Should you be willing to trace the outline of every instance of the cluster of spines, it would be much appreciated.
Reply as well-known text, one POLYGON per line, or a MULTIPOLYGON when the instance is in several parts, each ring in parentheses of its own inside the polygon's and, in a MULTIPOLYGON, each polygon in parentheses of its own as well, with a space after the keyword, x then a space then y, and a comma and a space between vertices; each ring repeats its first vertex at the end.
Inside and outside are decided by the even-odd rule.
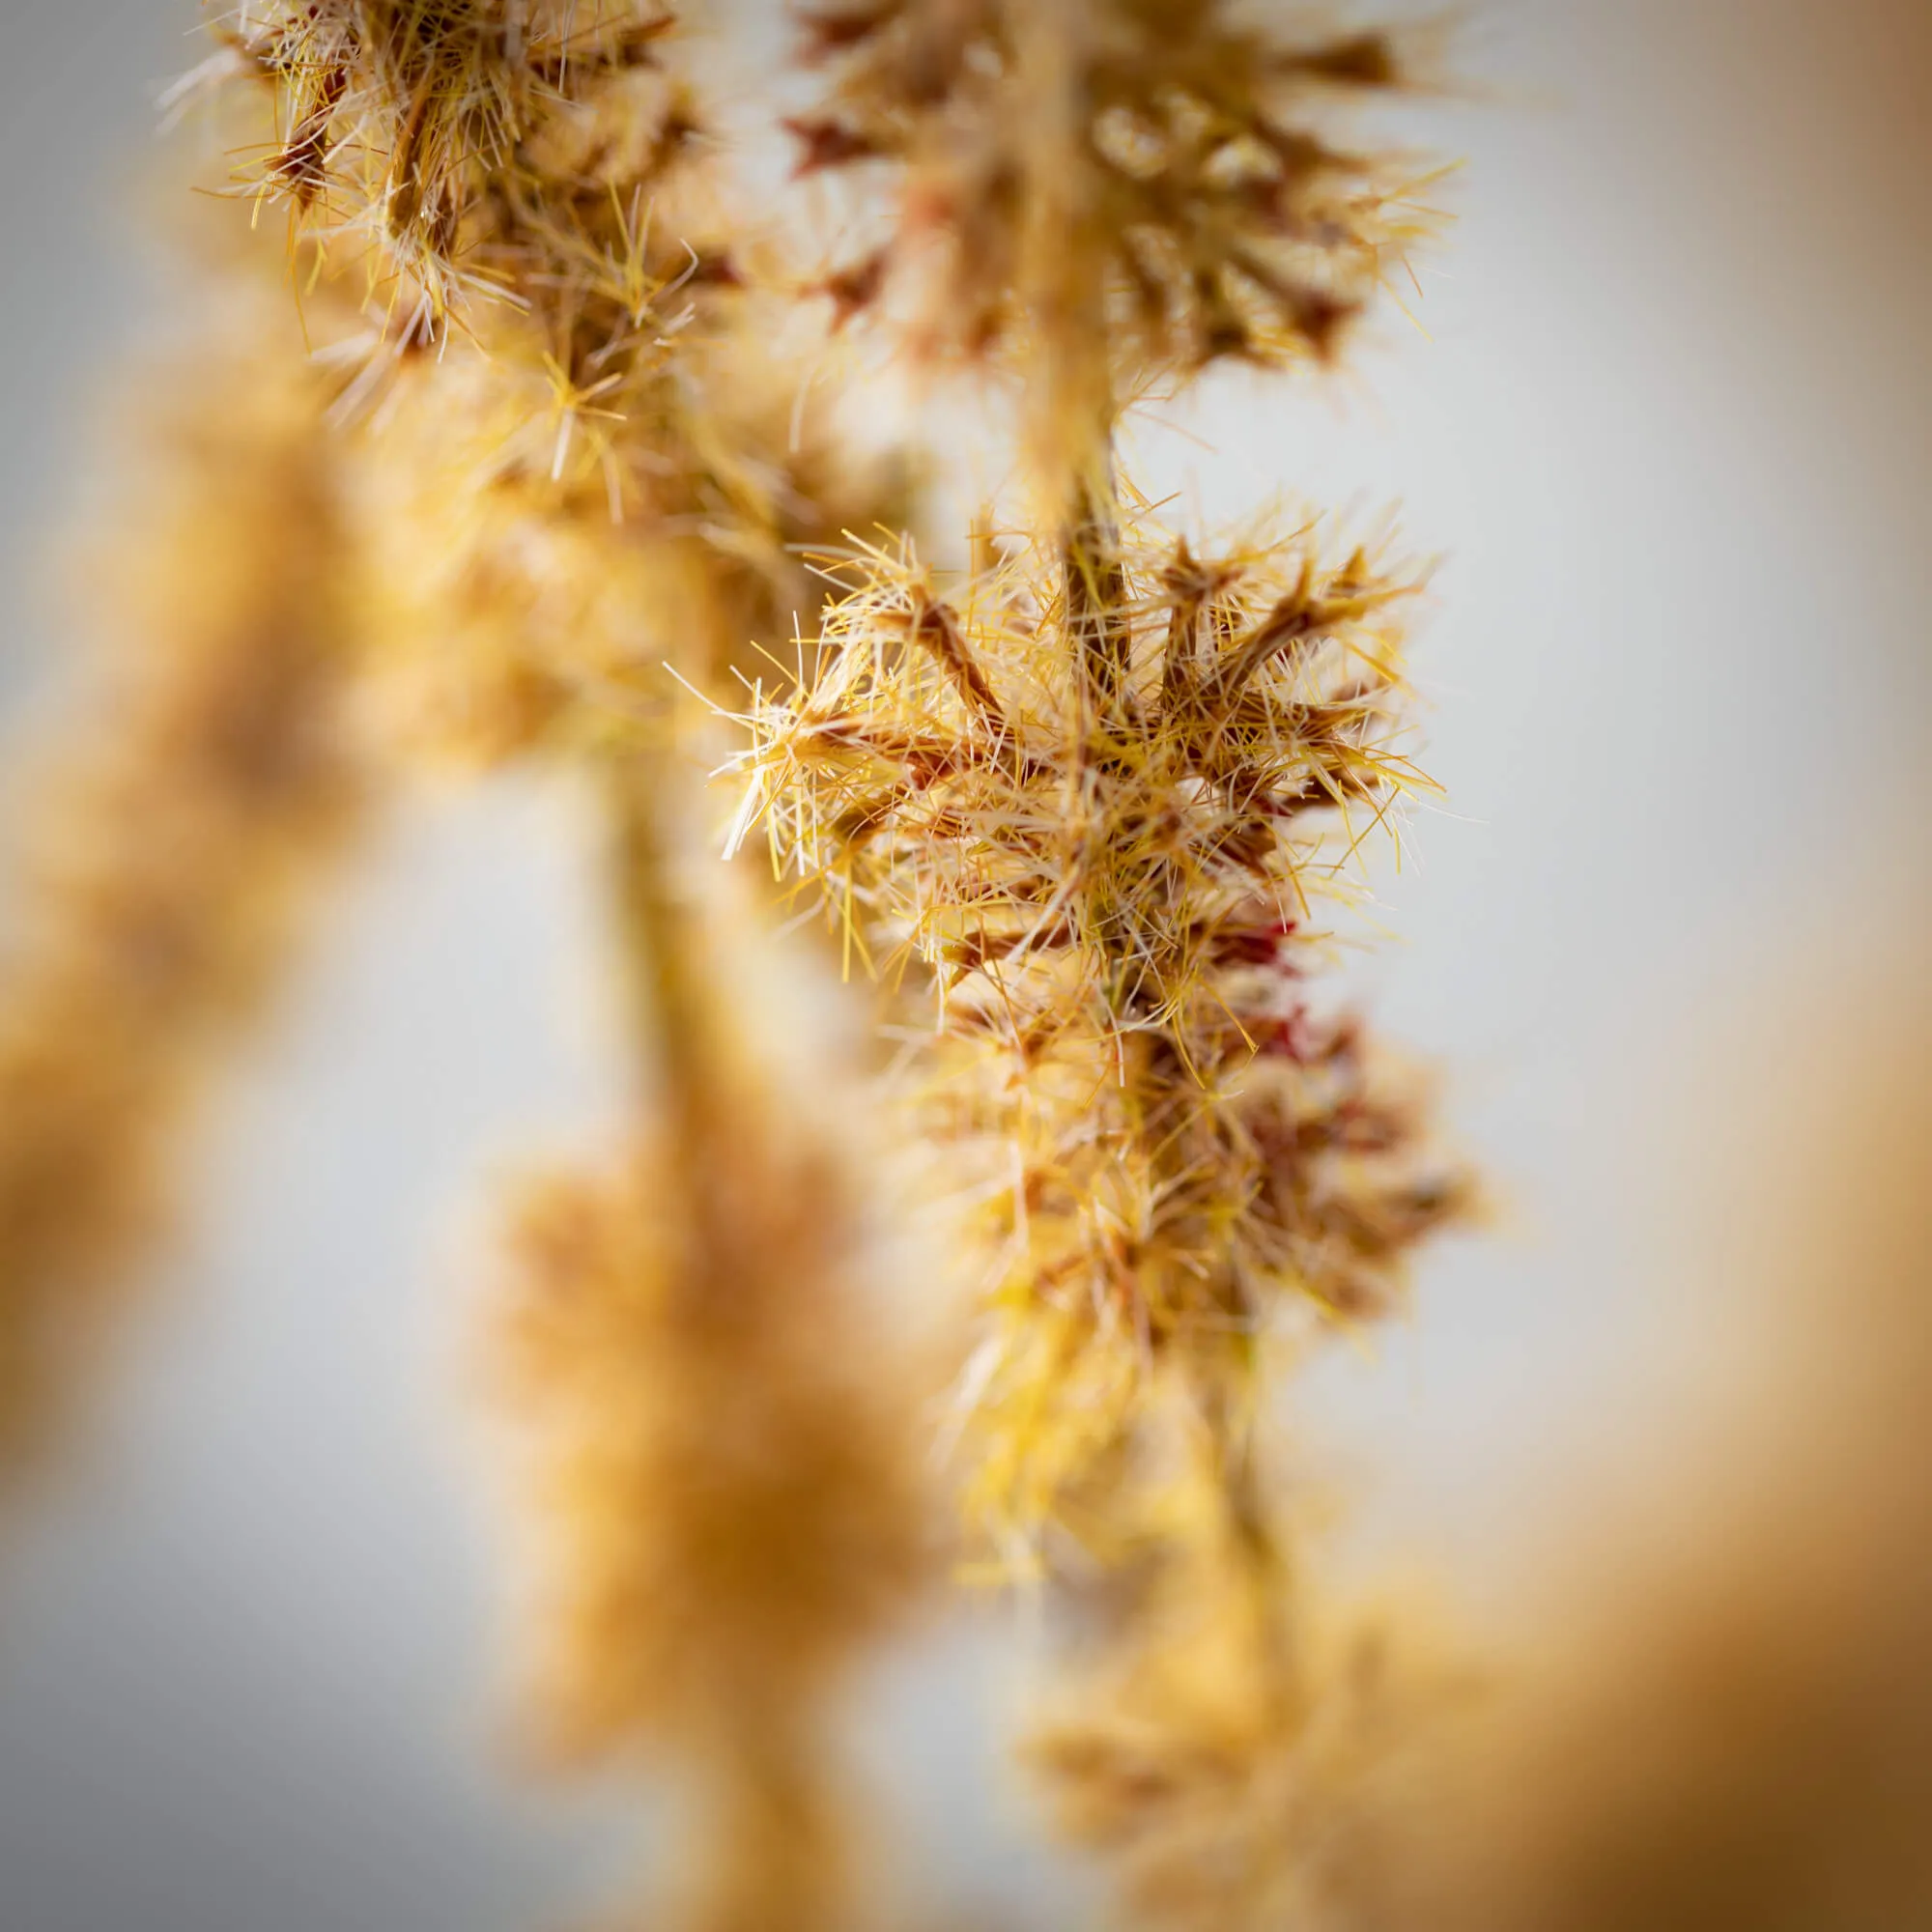
POLYGON ((1229 356, 1266 363, 1331 353, 1428 215, 1414 201, 1413 170, 1339 145, 1326 130, 1339 105, 1413 87, 1411 65, 1391 36, 1375 32, 1291 35, 1237 17, 1222 0, 1163 0, 1031 8, 1004 0, 861 0, 808 12, 806 60, 830 77, 819 104, 792 121, 803 173, 847 172, 882 163, 898 175, 889 232, 833 270, 825 285, 841 316, 873 306, 908 276, 919 281, 916 332, 928 347, 977 356, 1071 329, 1060 366, 1109 348, 1131 363, 1187 372, 1229 356))
POLYGON ((1249 1802, 1283 1765, 1295 1781, 1328 1731, 1368 1747, 1298 1602, 1299 1533, 1264 1461, 1275 1334, 1392 1308, 1418 1244, 1466 1208, 1467 1184, 1431 1153, 1425 1117, 1353 1022, 1319 1006, 1312 969, 1331 949, 1320 902, 1358 890, 1350 859, 1424 783, 1402 751, 1400 633, 1410 582, 1357 553, 1325 562, 1306 533, 1225 562, 1140 539, 1115 483, 1114 434, 1123 406, 1233 357, 1264 365, 1330 360, 1409 242, 1429 226, 1407 162, 1337 145, 1335 108, 1412 87, 1416 70, 1391 36, 1291 31, 1213 0, 1082 0, 1036 10, 990 0, 859 0, 810 16, 806 59, 826 79, 820 107, 793 122, 805 175, 877 170, 879 237, 827 278, 839 316, 878 312, 911 339, 1016 379, 1037 526, 1015 556, 949 596, 891 553, 860 555, 803 696, 756 706, 748 817, 767 813, 781 861, 824 887, 852 940, 923 961, 938 984, 938 1029, 921 1055, 947 1188, 980 1224, 983 1338, 959 1385, 974 1445, 967 1505, 1000 1557, 1066 1589, 1098 1559, 1115 1580, 1061 1750, 1044 1762, 1072 1817, 1122 1769, 1164 1799, 1114 1807, 1107 1834, 1127 1877, 1172 1865, 1142 1916, 1183 1926, 1282 1923, 1319 1861, 1319 1822, 1249 1802), (1212 1654, 1215 1683, 1169 1665, 1187 1653, 1212 1654), (1226 1812, 1218 1843, 1172 1827, 1226 1812), (1254 1875, 1241 1902, 1214 1877, 1239 1863, 1254 1875), (1264 1714, 1218 1747, 1227 1710, 1264 1714))
POLYGON ((656 43, 674 23, 668 10, 628 0, 583 8, 542 0, 259 0, 217 23, 228 58, 215 66, 265 77, 276 88, 277 131, 242 178, 253 192, 286 200, 298 224, 327 242, 351 238, 372 247, 388 279, 401 278, 411 331, 426 340, 466 298, 517 296, 516 289, 478 246, 473 218, 495 191, 518 177, 527 141, 558 109, 575 106, 612 77, 653 63, 656 43))
POLYGON ((1304 980, 1322 945, 1313 915, 1322 893, 1341 884, 1333 821, 1384 818, 1423 782, 1398 746, 1399 611, 1413 582, 1378 574, 1361 551, 1326 565, 1307 533, 1281 549, 1203 565, 1183 543, 1113 561, 1105 702, 1076 662, 1096 644, 1084 599, 1024 556, 949 594, 905 557, 867 555, 860 587, 826 612, 816 682, 757 711, 750 810, 763 811, 781 867, 817 883, 849 931, 918 955, 941 985, 944 1044, 925 1110, 948 1143, 980 1142, 1011 1171, 993 1200, 995 1345, 977 1385, 991 1430, 981 1500, 1004 1532, 1038 1523, 1130 1419, 1136 1391, 1173 1354, 1193 1356, 1197 1372, 1235 1380, 1285 1303, 1356 1320, 1391 1306, 1407 1248, 1454 1209, 1458 1189, 1419 1164, 1418 1122, 1374 1072, 1354 1024, 1317 1016, 1304 980))
POLYGON ((345 72, 328 140, 314 146, 315 205, 361 210, 347 225, 298 233, 296 258, 311 335, 326 367, 343 370, 335 413, 362 432, 346 444, 358 480, 349 506, 375 564, 370 626, 412 736, 493 758, 664 710, 663 662, 703 687, 756 641, 775 645, 818 593, 797 552, 849 527, 903 522, 909 491, 902 464, 860 457, 832 435, 830 408, 801 398, 809 374, 768 349, 772 306, 717 190, 703 117, 666 44, 668 14, 632 0, 596 7, 340 3, 253 8, 227 24, 286 131, 320 73, 345 72), (409 250, 382 239, 397 209, 384 172, 405 123, 423 100, 440 117, 445 235, 414 227, 409 250), (465 82, 426 94, 402 82, 416 71, 465 82))
MULTIPOLYGON (((1297 1307, 1354 1320, 1389 1305, 1412 1246, 1458 1208, 1460 1184, 1426 1168, 1416 1110, 1383 1084, 1354 1024, 1317 1013, 1304 980, 1323 947, 1314 909, 1357 834, 1420 783, 1396 742, 1396 614, 1408 588, 1357 554, 1325 564, 1309 543, 1203 564, 1186 546, 1122 543, 1104 449, 1119 396, 1232 356, 1264 362, 1330 355, 1412 222, 1399 165, 1332 144, 1328 105, 1409 84, 1393 42, 1374 33, 1288 41, 1212 0, 878 0, 809 17, 828 103, 796 123, 807 173, 881 161, 904 176, 888 239, 830 278, 841 314, 873 307, 900 278, 922 282, 920 339, 1021 370, 1041 421, 1046 535, 966 590, 946 595, 890 553, 863 555, 811 690, 762 716, 758 763, 781 844, 835 884, 848 934, 918 954, 941 983, 943 1023, 925 1110, 969 1179, 977 1148, 1005 1169, 981 1196, 990 1253, 987 1343, 968 1379, 982 1428, 976 1509, 1011 1550, 1051 1521, 1143 1550, 1157 1418, 1178 1397, 1209 1492, 1162 1571, 1203 1577, 1209 1606, 1253 1596, 1231 1667, 1275 1698, 1284 1653, 1269 1514, 1248 1470, 1264 1337, 1297 1307)), ((869 526, 762 413, 722 403, 747 352, 728 223, 664 217, 701 128, 658 53, 668 19, 653 7, 519 0, 266 0, 229 17, 225 67, 270 82, 279 122, 244 185, 289 206, 313 300, 363 318, 338 416, 381 413, 362 480, 411 470, 430 522, 427 581, 400 596, 465 660, 480 635, 515 634, 529 707, 635 767, 649 744, 623 724, 646 658, 713 675, 781 599, 773 558, 834 528, 869 526)), ((754 1686, 784 1646, 749 1612, 744 1644, 634 1587, 680 1569, 725 1603, 792 1547, 783 1536, 710 1577, 711 1533, 757 1544, 790 1417, 808 1475, 813 1432, 840 1407, 760 1245, 832 1210, 823 1181, 774 1151, 768 1096, 706 1066, 672 1090, 729 1125, 696 1167, 651 1138, 620 1182, 557 1185, 525 1222, 526 1387, 580 1507, 556 1520, 589 1606, 580 1734, 623 1743, 677 1731, 675 1662, 614 1692, 596 1665, 704 1652, 714 1686, 754 1686), (665 1442, 738 1417, 777 1430, 742 1485, 607 1536, 641 1494, 667 1486, 665 1442), (659 1355, 723 1392, 704 1415, 653 1379, 659 1355), (751 1352, 700 1302, 716 1286, 765 1330, 751 1352), (736 1168, 752 1191, 735 1213, 715 1180, 736 1168)), ((764 1755, 745 1746, 810 1702, 723 1691, 723 1790, 811 1792, 809 1741, 764 1755)), ((837 1662, 873 1627, 873 1598, 828 1572, 818 1655, 837 1662)), ((899 1517, 868 1473, 850 1492, 881 1536, 850 1545, 890 1595, 899 1517)), ((1195 1705, 1157 1725, 1172 1773, 1195 1705)), ((799 1843, 799 1872, 823 1874, 823 1845, 799 1843)), ((1143 1618, 1120 1654, 1152 1655, 1143 1618)))

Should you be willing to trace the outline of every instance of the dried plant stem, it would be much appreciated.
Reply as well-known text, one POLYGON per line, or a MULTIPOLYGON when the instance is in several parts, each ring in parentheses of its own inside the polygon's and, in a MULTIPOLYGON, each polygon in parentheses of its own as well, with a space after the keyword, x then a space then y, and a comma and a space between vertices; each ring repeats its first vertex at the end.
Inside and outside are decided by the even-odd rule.
MULTIPOLYGON (((1161 988, 1146 983, 1145 965, 1132 946, 1132 887, 1115 895, 1100 889, 1122 869, 1122 857, 1107 847, 1119 834, 1105 791, 1119 770, 1130 707, 1133 634, 1115 490, 1111 410, 1098 422, 1093 456, 1074 466, 1065 487, 1069 512, 1060 548, 1071 674, 1083 696, 1078 711, 1083 736, 1072 764, 1081 785, 1096 795, 1082 801, 1097 848, 1090 857, 1087 922, 1094 951, 1107 964, 1110 1008, 1117 1027, 1136 1029, 1116 1038, 1120 1084, 1138 1090, 1125 1111, 1132 1127, 1132 1158, 1145 1163, 1157 1196, 1171 1193, 1184 1179, 1179 1141, 1165 1125, 1200 1084, 1180 1044, 1146 1022, 1160 1003, 1161 988)), ((1272 1569, 1271 1542, 1240 1404, 1232 1390, 1214 1383, 1194 1392, 1226 1485, 1227 1516, 1238 1548, 1253 1553, 1258 1577, 1272 1569)), ((1255 1311, 1231 1307, 1229 1319, 1246 1327, 1255 1311)))
POLYGON ((692 1932, 765 1932, 779 1923, 801 1932, 848 1932, 856 1920, 852 1824, 828 1788, 825 1741, 780 1711, 745 1726, 719 1754, 708 1795, 711 1811, 683 1916, 692 1932))
POLYGON ((1094 749, 1092 741, 1122 704, 1130 665, 1131 631, 1123 620, 1126 591, 1109 437, 1102 440, 1091 469, 1083 467, 1069 479, 1067 526, 1062 543, 1063 574, 1067 611, 1067 634, 1075 654, 1074 671, 1085 694, 1086 752, 1094 749))
POLYGON ((705 957, 701 938, 672 884, 664 795, 668 777, 661 754, 633 754, 608 759, 604 781, 612 826, 612 871, 639 1059, 656 1073, 655 1106, 668 1137, 668 1158, 675 1164, 681 1192, 709 1244, 721 1238, 711 1185, 719 1145, 719 1110, 728 1078, 715 1032, 714 1002, 704 987, 705 957))
MULTIPOLYGON (((1065 1732, 1041 1731, 1036 1759, 1075 1808, 1106 1781, 1108 1727, 1124 1719, 1130 1732, 1137 1698, 1150 1698, 1135 1749, 1153 1783, 1188 1791, 1208 1703, 1192 1708, 1173 1650, 1192 1634, 1217 1657, 1218 1694, 1234 1696, 1260 1745, 1242 1776, 1259 1784, 1268 1749, 1293 1754, 1320 1720, 1281 1508, 1267 1491, 1253 1432, 1254 1408, 1265 1394, 1240 1351, 1212 1350, 1161 1365, 1159 1373, 1179 1385, 1181 1459, 1197 1463, 1187 1510, 1172 1508, 1172 1468, 1137 1494, 1142 1480, 1129 1471, 1104 1505, 1124 1547, 1152 1553, 1139 1585, 1119 1597, 1101 1662, 1065 1732)), ((1122 554, 1110 409, 1084 455, 1076 441, 1059 496, 1068 505, 1059 544, 1068 677, 1080 696, 1072 712, 1080 738, 1068 765, 1083 827, 1079 918, 1104 977, 1126 1129, 1116 1158, 1142 1173, 1152 1203, 1186 1200, 1186 1155, 1173 1123, 1200 1102, 1202 1074, 1190 1060, 1185 1032, 1163 1018, 1172 991, 1151 968, 1139 917, 1159 854, 1136 849, 1133 759, 1149 742, 1134 692, 1134 611, 1122 554)), ((1186 1853, 1173 1875, 1132 1902, 1145 1923, 1222 1930, 1227 1898, 1216 1904, 1208 1862, 1186 1853)), ((1163 1860, 1169 1809, 1158 1798, 1143 1806, 1129 1799, 1115 1811, 1103 1838, 1127 1874, 1163 1860)), ((1232 694, 1283 647, 1272 633, 1311 619, 1301 611, 1258 625, 1242 649, 1216 665, 1222 692, 1232 694)), ((1178 606, 1159 706, 1179 711, 1200 672, 1182 657, 1190 622, 1178 606)), ((1271 1866, 1295 1871, 1318 1862, 1301 1847, 1266 1854, 1249 1844, 1240 1854, 1258 1890, 1267 1892, 1271 1866)), ((1233 1334, 1258 1337, 1260 1310, 1247 1305, 1240 1277, 1228 1273, 1224 1288, 1236 1301, 1219 1312, 1233 1334)), ((1049 399, 1038 413, 1065 420, 1049 399)))
POLYGON ((638 1134, 615 1179, 554 1183, 533 1200, 517 1232, 524 1277, 510 1330, 552 1509, 533 1525, 552 1543, 544 1574, 554 1603, 540 1634, 552 1662, 539 1711, 573 1756, 639 1750, 676 1765, 698 1807, 670 1916, 690 1932, 836 1932, 854 1923, 855 1823, 840 1795, 828 1709, 839 1679, 917 1586, 923 1538, 904 1388, 877 1383, 891 1371, 852 1292, 855 1250, 838 1163, 810 1140, 763 1061, 756 1030, 733 1007, 722 909, 682 883, 683 780, 669 756, 636 745, 601 757, 612 845, 611 878, 646 1128, 638 1134))
MULTIPOLYGON (((733 1304, 733 1290, 755 1281, 775 1258, 741 1253, 747 1231, 724 1181, 730 1162, 731 1096, 743 1090, 745 1068, 733 1067, 718 1024, 718 1001, 705 983, 709 958, 701 927, 674 885, 668 796, 671 776, 663 753, 613 758, 605 781, 614 828, 614 883, 639 1055, 655 1071, 657 1187, 669 1189, 682 1254, 667 1278, 669 1294, 685 1307, 667 1309, 667 1319, 726 1333, 760 1311, 733 1304)), ((845 1828, 824 1790, 826 1747, 807 1711, 727 1706, 698 1747, 708 1775, 697 1786, 712 1814, 697 1832, 684 1913, 694 1932, 756 1932, 780 1906, 802 1932, 821 1932, 842 1922, 845 1828)))

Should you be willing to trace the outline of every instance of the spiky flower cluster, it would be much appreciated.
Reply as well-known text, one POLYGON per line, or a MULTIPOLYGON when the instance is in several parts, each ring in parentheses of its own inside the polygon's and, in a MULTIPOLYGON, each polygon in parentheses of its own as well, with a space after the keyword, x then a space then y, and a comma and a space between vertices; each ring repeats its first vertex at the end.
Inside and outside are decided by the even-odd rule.
POLYGON ((696 298, 735 279, 695 158, 703 142, 688 91, 653 51, 670 17, 621 0, 589 9, 519 0, 338 0, 327 6, 275 5, 226 29, 250 55, 239 77, 263 81, 278 130, 297 119, 317 80, 353 135, 287 146, 267 164, 269 185, 290 178, 289 153, 311 154, 315 176, 289 189, 300 209, 340 198, 352 211, 341 224, 297 228, 297 263, 326 306, 324 355, 355 372, 342 411, 351 416, 384 393, 399 369, 443 333, 462 293, 460 334, 491 362, 499 399, 479 424, 469 397, 469 446, 446 452, 493 485, 529 474, 600 492, 619 515, 639 469, 621 470, 611 456, 610 426, 636 420, 633 405, 653 395, 670 342, 696 318, 696 298), (376 292, 359 333, 344 328, 359 287, 376 292))
POLYGON ((923 1532, 881 1416, 894 1392, 867 1385, 864 1349, 828 1347, 852 1241, 839 1231, 839 1177, 805 1155, 785 1167, 758 1147, 770 1121, 743 1111, 727 1181, 729 1224, 691 1213, 685 1155, 657 1144, 639 1147, 607 1177, 563 1176, 530 1188, 512 1238, 520 1275, 510 1350, 544 1476, 536 1526, 554 1546, 538 1571, 562 1598, 539 1707, 560 1748, 597 1755, 664 1734, 752 1735, 802 1703, 833 1665, 854 1656, 903 1596, 923 1532))
POLYGON ((559 425, 546 412, 527 359, 455 348, 441 362, 406 370, 378 435, 360 449, 352 510, 382 601, 372 626, 385 711, 411 739, 488 760, 564 743, 586 725, 599 735, 649 722, 675 694, 664 665, 699 689, 722 689, 733 665, 763 664, 823 592, 801 556, 848 529, 902 523, 911 493, 903 464, 852 449, 835 435, 830 409, 797 407, 796 373, 767 354, 746 315, 722 324, 718 340, 687 341, 624 415, 563 446, 563 473, 550 473, 559 425), (626 475, 621 521, 608 512, 602 472, 626 475), (504 452, 522 440, 527 461, 504 465, 504 452))
POLYGON ((1171 1927, 1296 1922, 1325 1887, 1321 1838, 1377 1749, 1368 1705, 1311 1635, 1293 1602, 1294 1534, 1258 1449, 1274 1338, 1388 1310, 1418 1244, 1464 1208, 1466 1184, 1429 1155, 1422 1117, 1350 1020, 1317 1005, 1311 970, 1334 949, 1321 903, 1350 895, 1353 853, 1425 783, 1402 752, 1402 626, 1415 582, 1357 552, 1325 556, 1313 530, 1208 559, 1140 527, 1119 499, 1113 440, 1123 406, 1220 360, 1327 360, 1427 213, 1407 202, 1397 158, 1350 153, 1330 137, 1336 108, 1410 84, 1390 38, 1244 24, 1221 0, 1086 0, 1037 9, 990 0, 863 0, 810 15, 807 58, 832 75, 821 108, 794 123, 806 174, 878 167, 881 237, 829 280, 838 314, 881 307, 920 349, 1000 365, 1017 378, 1036 524, 1000 565, 944 590, 904 553, 861 552, 801 696, 755 704, 744 828, 764 813, 780 864, 825 892, 852 945, 923 962, 939 983, 939 1026, 919 1065, 923 1115, 981 1237, 983 1338, 960 1383, 977 1442, 967 1504, 1000 1560, 1064 1584, 1096 1555, 1109 1575, 1147 1578, 1103 1611, 1100 1666, 1074 1665, 1076 1705, 1044 1753, 1070 1827, 1116 1857, 1132 1918, 1171 1927), (1159 1525, 1178 1463, 1193 1472, 1186 1511, 1159 1525))
POLYGON ((1325 133, 1338 104, 1406 88, 1410 75, 1394 41, 1384 33, 1307 34, 1242 17, 1224 0, 1087 0, 1042 7, 1012 0, 853 0, 807 14, 808 58, 832 73, 821 104, 792 123, 807 172, 883 162, 897 170, 888 235, 840 267, 829 286, 841 310, 867 305, 901 276, 919 282, 916 331, 925 346, 980 357, 1018 334, 1053 349, 1065 379, 1113 358, 1184 372, 1234 355, 1269 363, 1331 351, 1416 224, 1399 165, 1339 146, 1325 133))
MULTIPOLYGON (((327 242, 351 239, 403 285, 398 292, 413 327, 427 335, 467 297, 517 297, 495 228, 527 172, 526 145, 606 86, 651 66, 652 45, 672 24, 668 10, 629 0, 248 0, 216 27, 224 49, 204 72, 251 71, 274 83, 278 108, 275 133, 244 179, 255 191, 286 200, 298 221, 327 242)), ((674 143, 690 129, 674 115, 654 129, 652 139, 674 143)))
POLYGON ((314 154, 328 194, 363 212, 334 232, 318 222, 298 245, 310 330, 325 365, 342 370, 337 415, 358 427, 351 508, 382 605, 371 615, 396 702, 415 734, 492 757, 553 740, 559 726, 660 707, 665 660, 703 687, 757 641, 777 644, 818 593, 796 554, 847 528, 903 523, 908 493, 902 466, 867 458, 834 434, 830 405, 805 406, 806 374, 766 348, 774 321, 720 196, 696 103, 664 48, 670 16, 639 6, 347 6, 259 10, 229 29, 257 53, 243 73, 267 80, 279 126, 300 120, 312 71, 347 71, 336 111, 343 130, 314 154), (369 159, 390 155, 416 110, 443 117, 442 222, 412 245, 432 267, 396 273, 397 187, 369 159), (426 96, 401 83, 417 70, 438 79, 426 96))
POLYGON ((1064 1513, 1083 1478, 1122 1443, 1153 1380, 1172 1368, 1230 1420, 1247 1407, 1259 1343, 1288 1307, 1356 1321, 1389 1308, 1409 1249, 1458 1206, 1459 1188, 1418 1162, 1418 1122, 1371 1068, 1357 1028, 1314 1011, 1305 976, 1322 950, 1317 906, 1362 835, 1423 782, 1397 745, 1401 610, 1414 582, 1379 573, 1361 551, 1325 562, 1310 533, 1210 563, 1149 534, 1124 554, 1093 542, 1055 570, 1030 551, 951 593, 902 556, 863 555, 852 593, 826 613, 819 677, 804 697, 760 706, 748 815, 763 811, 781 863, 820 883, 854 932, 916 952, 942 981, 941 1045, 926 1106, 941 1134, 983 1151, 995 1329, 972 1382, 989 1435, 979 1500, 995 1527, 1018 1533, 1064 1513))

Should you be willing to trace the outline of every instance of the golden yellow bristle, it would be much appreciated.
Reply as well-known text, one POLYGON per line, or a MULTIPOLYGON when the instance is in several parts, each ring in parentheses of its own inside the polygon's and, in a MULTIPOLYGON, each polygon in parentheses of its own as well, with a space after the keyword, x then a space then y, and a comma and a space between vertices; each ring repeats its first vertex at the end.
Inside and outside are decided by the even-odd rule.
POLYGON ((251 0, 221 18, 216 29, 239 73, 270 81, 275 91, 276 135, 243 178, 254 193, 287 199, 301 224, 329 243, 343 238, 370 246, 384 264, 383 278, 423 332, 439 332, 446 315, 465 301, 502 294, 499 266, 477 249, 476 219, 516 199, 528 178, 525 148, 563 112, 651 63, 654 44, 671 24, 667 11, 620 0, 251 0))

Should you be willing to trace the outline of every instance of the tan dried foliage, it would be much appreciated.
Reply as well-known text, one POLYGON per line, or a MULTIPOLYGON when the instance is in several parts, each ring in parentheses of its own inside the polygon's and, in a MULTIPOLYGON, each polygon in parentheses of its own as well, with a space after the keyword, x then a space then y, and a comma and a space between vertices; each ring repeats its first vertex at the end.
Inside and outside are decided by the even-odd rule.
POLYGON ((0 977, 0 1468, 14 1473, 40 1449, 125 1295, 130 1268, 169 1221, 188 1125, 215 1060, 276 989, 326 862, 359 818, 369 777, 346 722, 345 556, 332 469, 316 434, 321 394, 298 366, 237 349, 172 371, 170 403, 149 426, 141 468, 124 480, 90 547, 89 571, 106 641, 101 690, 72 746, 44 772, 26 843, 14 935, 0 977), (247 409, 230 408, 235 383, 246 384, 247 409))

